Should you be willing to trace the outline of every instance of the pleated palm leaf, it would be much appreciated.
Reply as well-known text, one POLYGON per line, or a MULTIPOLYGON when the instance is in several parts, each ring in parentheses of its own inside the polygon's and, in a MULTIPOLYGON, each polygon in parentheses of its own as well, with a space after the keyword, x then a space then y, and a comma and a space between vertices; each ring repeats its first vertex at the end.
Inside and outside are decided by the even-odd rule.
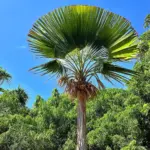
POLYGON ((28 35, 29 46, 30 46, 32 52, 39 56, 42 56, 46 58, 49 58, 49 62, 33 68, 32 69, 39 72, 43 75, 48 74, 53 74, 57 76, 59 80, 58 81, 61 86, 65 86, 66 91, 70 94, 72 98, 78 98, 78 118, 77 125, 78 123, 77 134, 77 150, 86 150, 86 101, 90 98, 96 95, 99 87, 101 89, 105 87, 101 79, 101 75, 108 81, 112 82, 112 79, 121 82, 127 81, 129 75, 134 75, 135 73, 131 70, 113 64, 120 61, 127 61, 133 58, 137 55, 137 34, 129 22, 124 18, 111 12, 105 10, 97 7, 91 6, 86 6, 78 5, 76 6, 68 6, 57 9, 43 16, 35 22, 33 26, 28 35), (98 87, 91 82, 96 79, 98 87))

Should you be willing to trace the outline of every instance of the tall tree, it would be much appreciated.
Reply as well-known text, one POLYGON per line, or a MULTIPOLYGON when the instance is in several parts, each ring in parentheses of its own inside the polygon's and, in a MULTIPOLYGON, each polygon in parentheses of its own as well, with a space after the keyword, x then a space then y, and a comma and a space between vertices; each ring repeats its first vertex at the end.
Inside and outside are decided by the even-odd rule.
POLYGON ((148 14, 145 19, 144 23, 144 27, 147 28, 149 28, 150 26, 150 14, 148 14))
POLYGON ((34 104, 35 107, 39 107, 40 103, 44 101, 44 99, 39 95, 37 95, 36 98, 36 100, 34 104))
POLYGON ((140 51, 140 58, 142 59, 145 55, 145 53, 149 50, 150 44, 150 28, 149 30, 150 25, 150 15, 149 13, 145 19, 144 23, 144 27, 148 29, 148 30, 145 31, 147 32, 145 32, 141 35, 139 39, 140 39, 140 41, 138 47, 140 51))
MULTIPOLYGON (((150 64, 149 66, 150 60, 150 30, 148 29, 147 31, 143 33, 140 37, 141 43, 140 41, 140 46, 139 48, 142 55, 142 56, 139 61, 135 63, 134 70, 137 72, 139 72, 139 76, 133 77, 130 81, 128 85, 130 91, 141 98, 146 104, 145 103, 145 108, 149 108, 150 104, 150 64)), ((141 130, 142 143, 148 150, 150 147, 150 110, 149 112, 148 110, 147 115, 140 115, 139 122, 139 126, 141 130)), ((150 27, 150 14, 148 14, 145 20, 145 24, 144 22, 145 28, 146 28, 150 27)))
POLYGON ((19 101, 24 107, 28 99, 28 95, 24 89, 19 86, 17 89, 11 91, 12 93, 17 95, 19 101))
POLYGON ((134 71, 121 67, 114 63, 121 61, 126 61, 136 56, 137 52, 137 34, 129 22, 124 18, 118 15, 112 13, 100 8, 93 6, 86 6, 78 5, 76 6, 68 6, 54 10, 53 12, 49 13, 37 20, 30 31, 28 35, 29 44, 33 52, 43 57, 50 58, 49 62, 33 68, 36 71, 43 72, 42 75, 49 74, 56 74, 59 79, 58 83, 62 86, 65 86, 66 92, 68 92, 71 97, 75 99, 76 98, 78 99, 77 140, 77 150, 86 150, 86 101, 90 98, 96 95, 98 88, 91 82, 95 79, 97 84, 101 90, 104 88, 104 84, 102 83, 101 76, 102 76, 107 80, 111 82, 111 79, 115 80, 119 82, 126 81, 128 75, 133 75, 134 71))
MULTIPOLYGON (((7 70, 4 70, 1 66, 0 68, 0 85, 4 83, 3 82, 7 81, 8 83, 10 81, 11 77, 11 75, 10 74, 5 71, 7 70)), ((2 91, 2 88, 1 89, 2 91)))

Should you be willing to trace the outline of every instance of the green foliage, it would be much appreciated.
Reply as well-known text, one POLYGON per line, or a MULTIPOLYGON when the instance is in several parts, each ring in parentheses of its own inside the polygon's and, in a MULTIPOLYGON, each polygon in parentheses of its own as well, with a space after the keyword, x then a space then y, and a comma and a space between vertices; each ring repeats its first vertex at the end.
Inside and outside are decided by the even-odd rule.
POLYGON ((118 150, 119 150, 126 145, 132 140, 135 139, 139 141, 141 140, 140 137, 140 130, 138 126, 139 125, 137 117, 141 112, 141 110, 143 107, 142 101, 136 96, 129 92, 122 90, 112 89, 104 91, 101 91, 97 98, 94 102, 92 101, 87 105, 90 106, 91 113, 89 110, 88 112, 88 116, 90 116, 90 120, 88 123, 88 129, 89 127, 90 131, 88 134, 88 142, 91 148, 91 150, 97 146, 98 148, 103 150, 105 148, 104 147, 108 146, 113 149, 118 150))
POLYGON ((35 107, 38 107, 43 104, 41 103, 45 100, 39 95, 37 95, 36 98, 36 100, 34 104, 35 107))
MULTIPOLYGON (((71 52, 77 48, 80 50, 88 45, 92 45, 99 49, 103 46, 109 50, 109 58, 119 59, 132 58, 135 53, 136 49, 136 45, 134 42, 136 39, 137 34, 129 22, 124 18, 118 15, 100 8, 94 6, 80 5, 76 5, 74 6, 68 6, 59 8, 43 16, 37 20, 30 31, 28 35, 29 39, 28 39, 30 47, 31 47, 32 51, 39 55, 49 58, 65 58, 66 55, 71 52)), ((60 67, 56 60, 50 65, 55 64, 54 70, 56 69, 55 67, 60 67)))
POLYGON ((135 71, 139 72, 139 75, 131 79, 131 80, 128 85, 131 92, 138 96, 146 103, 143 107, 142 113, 138 119, 139 121, 139 126, 141 130, 141 134, 143 141, 142 139, 143 146, 150 147, 150 111, 149 107, 150 101, 150 51, 147 51, 144 56, 140 61, 135 64, 134 69, 135 71))
MULTIPOLYGON (((24 150, 28 149, 37 150, 54 149, 63 150, 74 150, 76 146, 76 116, 77 118, 76 110, 77 106, 75 102, 70 102, 67 95, 63 94, 58 94, 57 90, 55 89, 52 96, 47 101, 43 100, 40 96, 37 96, 36 106, 29 110, 23 111, 22 108, 27 109, 19 103, 21 102, 12 96, 9 99, 7 94, 12 95, 8 91, 5 92, 1 95, 0 104, 3 104, 5 98, 5 105, 10 111, 6 113, 1 113, 4 111, 1 111, 0 129, 0 148, 5 150, 9 149, 13 150, 22 149, 24 150), (53 103, 55 99, 58 103, 53 103), (56 96, 55 92, 59 95, 56 96)), ((135 149, 139 150, 146 149, 146 145, 142 145, 143 139, 147 140, 142 132, 141 124, 145 122, 144 117, 147 117, 150 109, 150 104, 146 103, 129 91, 125 90, 117 89, 108 89, 99 92, 96 98, 87 102, 87 132, 88 150, 118 150, 135 149), (140 120, 142 116, 143 120, 140 120)))
POLYGON ((145 32, 140 36, 140 40, 144 41, 148 41, 146 42, 150 41, 150 30, 149 30, 145 32))
POLYGON ((21 149, 25 150, 26 149, 34 149, 41 150, 50 149, 54 146, 53 145, 51 142, 50 137, 53 133, 53 131, 52 129, 41 131, 37 129, 37 122, 34 121, 34 119, 27 115, 26 117, 19 115, 14 115, 10 117, 9 128, 7 131, 1 134, 0 139, 1 149, 13 149, 11 150, 21 149))
POLYGON ((4 89, 2 88, 0 88, 0 92, 4 92, 4 89))
POLYGON ((145 40, 144 40, 140 42, 138 46, 138 47, 140 50, 141 57, 143 57, 143 56, 149 49, 149 45, 147 41, 145 40))
POLYGON ((142 146, 138 146, 135 140, 132 141, 129 143, 130 144, 124 147, 120 149, 122 150, 145 150, 147 149, 142 146))
POLYGON ((145 55, 145 57, 140 60, 142 61, 137 62, 134 67, 134 70, 138 72, 138 76, 135 77, 131 79, 131 81, 129 83, 129 89, 135 94, 141 97, 144 101, 149 102, 150 102, 150 51, 148 51, 145 55))
MULTIPOLYGON (((116 89, 108 89, 99 91, 97 97, 87 102, 87 134, 88 150, 145 150, 150 148, 150 103, 149 99, 150 95, 149 88, 150 83, 149 64, 150 53, 148 51, 142 59, 136 63, 134 69, 140 74, 131 79, 128 85, 129 89, 128 90, 116 89)), ((52 96, 46 102, 39 94, 37 97, 33 108, 29 109, 25 107, 25 103, 27 102, 28 96, 24 90, 19 87, 18 89, 10 91, 6 90, 0 96, 0 149, 7 150, 20 150, 18 149, 27 150, 25 149, 38 150, 54 149, 63 150, 74 150, 76 146, 76 116, 77 118, 76 110, 77 108, 76 101, 70 102, 67 94, 60 94, 56 88, 52 93, 52 96)))
POLYGON ((150 14, 148 14, 145 19, 144 26, 145 28, 149 28, 150 26, 150 14))
MULTIPOLYGON (((17 93, 16 91, 18 90, 14 90, 10 91, 6 90, 5 92, 4 90, 4 93, 0 95, 0 114, 12 114, 21 113, 25 114, 29 111, 27 111, 28 109, 24 106, 26 105, 22 105, 22 101, 20 101, 20 97, 23 97, 24 95, 23 96, 19 94, 23 94, 21 93, 17 93)), ((22 93, 24 94, 26 94, 26 93, 22 93)))
POLYGON ((11 78, 11 75, 6 72, 6 70, 4 70, 1 66, 0 68, 0 85, 5 81, 9 82, 11 78))
POLYGON ((26 103, 28 99, 28 96, 24 89, 23 90, 20 86, 15 90, 10 91, 12 92, 12 94, 17 96, 17 98, 22 105, 24 106, 26 103))
MULTIPOLYGON (((140 41, 138 47, 140 51, 141 58, 143 58, 144 57, 146 52, 149 50, 150 50, 149 46, 150 48, 150 30, 149 29, 141 35, 139 39, 140 39, 140 41)), ((147 28, 149 28, 150 26, 150 15, 149 13, 145 19, 144 27, 147 28)))
POLYGON ((150 30, 149 30, 145 32, 140 36, 139 40, 140 38, 140 41, 138 45, 139 51, 140 53, 139 54, 141 59, 145 57, 145 55, 150 49, 150 30))

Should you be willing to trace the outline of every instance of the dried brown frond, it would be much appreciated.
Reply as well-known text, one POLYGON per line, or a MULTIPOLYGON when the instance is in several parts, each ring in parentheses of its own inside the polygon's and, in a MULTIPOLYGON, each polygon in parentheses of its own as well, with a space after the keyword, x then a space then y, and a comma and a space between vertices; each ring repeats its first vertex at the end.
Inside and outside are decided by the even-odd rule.
POLYGON ((71 99, 73 99, 77 98, 81 100, 88 100, 90 98, 94 98, 92 97, 96 96, 98 89, 92 84, 88 82, 82 81, 75 81, 74 79, 70 79, 70 80, 66 77, 64 76, 60 78, 59 81, 58 81, 61 86, 66 86, 65 90, 67 94, 68 93, 70 95, 71 99))
POLYGON ((68 77, 64 76, 63 76, 58 80, 58 84, 61 86, 65 86, 66 85, 68 81, 68 77))

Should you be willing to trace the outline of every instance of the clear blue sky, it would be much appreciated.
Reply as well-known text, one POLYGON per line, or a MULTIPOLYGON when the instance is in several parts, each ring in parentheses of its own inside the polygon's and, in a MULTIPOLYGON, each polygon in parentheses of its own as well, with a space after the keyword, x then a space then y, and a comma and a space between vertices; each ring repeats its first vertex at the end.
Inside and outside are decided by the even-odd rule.
MULTIPOLYGON (((26 41, 28 32, 31 27, 36 20, 41 16, 54 9, 62 6, 74 4, 84 4, 93 5, 104 8, 108 10, 121 15, 128 19, 140 35, 144 31, 143 26, 143 22, 145 17, 150 11, 150 0, 0 0, 0 20, 1 18, 0 27, 0 65, 8 71, 13 77, 12 81, 10 85, 4 83, 3 87, 10 89, 17 88, 19 85, 24 88, 29 95, 30 98, 28 102, 28 106, 31 107, 37 94, 40 94, 43 98, 47 99, 51 95, 52 89, 56 88, 60 89, 55 78, 48 80, 48 77, 42 77, 39 75, 35 75, 28 71, 31 67, 39 64, 44 61, 37 58, 30 52, 26 41)), ((133 63, 127 66, 132 67, 133 63)), ((116 87, 121 87, 118 83, 116 87)), ((110 87, 109 83, 107 87, 110 87)))

